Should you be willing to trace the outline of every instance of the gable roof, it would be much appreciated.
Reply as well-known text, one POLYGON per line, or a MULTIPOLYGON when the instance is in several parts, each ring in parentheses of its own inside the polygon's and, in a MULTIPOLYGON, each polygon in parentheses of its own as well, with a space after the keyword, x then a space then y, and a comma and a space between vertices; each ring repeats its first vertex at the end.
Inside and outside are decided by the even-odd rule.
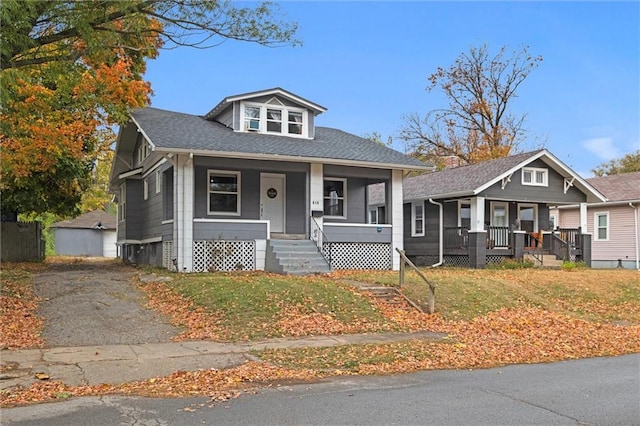
POLYGON ((640 172, 635 172, 590 178, 586 180, 607 197, 608 201, 614 202, 617 201, 623 201, 640 200, 640 172))
POLYGON ((201 155, 254 159, 292 161, 312 161, 325 163, 409 170, 433 170, 433 167, 373 141, 336 129, 316 126, 314 139, 293 138, 284 136, 255 133, 235 132, 231 129, 217 122, 207 120, 201 116, 175 112, 148 107, 131 112, 132 120, 151 145, 153 151, 161 153, 190 153, 201 155))
MULTIPOLYGON (((403 185, 403 192, 404 202, 408 201, 432 198, 437 199, 467 197, 476 195, 503 179, 509 178, 511 174, 530 163, 538 159, 542 160, 551 168, 564 177, 573 179, 573 184, 586 194, 588 201, 600 202, 605 200, 604 196, 582 178, 545 149, 518 154, 511 156, 460 167, 446 169, 436 172, 405 178, 403 185)), ((380 199, 384 200, 384 194, 378 194, 383 191, 373 186, 370 192, 371 204, 380 204, 380 199)))
POLYGON ((257 91, 226 97, 210 111, 204 116, 207 118, 212 118, 225 109, 232 103, 236 101, 240 101, 268 95, 278 95, 313 111, 315 115, 325 112, 326 108, 308 100, 283 89, 279 87, 257 91))
POLYGON ((50 228, 64 228, 87 229, 93 229, 116 230, 116 216, 101 210, 96 210, 91 212, 81 215, 73 219, 60 221, 52 224, 50 228))

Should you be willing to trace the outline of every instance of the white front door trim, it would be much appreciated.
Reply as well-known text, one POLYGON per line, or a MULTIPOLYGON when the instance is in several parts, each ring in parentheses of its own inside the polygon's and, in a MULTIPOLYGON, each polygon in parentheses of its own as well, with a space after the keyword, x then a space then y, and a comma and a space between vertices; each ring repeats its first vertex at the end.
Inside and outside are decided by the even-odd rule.
POLYGON ((260 184, 260 220, 269 220, 271 232, 278 233, 284 233, 286 228, 285 226, 286 220, 286 174, 265 173, 261 173, 260 184))

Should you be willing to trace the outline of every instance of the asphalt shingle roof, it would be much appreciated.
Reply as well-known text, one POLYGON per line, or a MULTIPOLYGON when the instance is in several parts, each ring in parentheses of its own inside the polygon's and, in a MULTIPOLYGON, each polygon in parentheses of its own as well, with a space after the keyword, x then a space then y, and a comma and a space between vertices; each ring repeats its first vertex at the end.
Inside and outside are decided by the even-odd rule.
POLYGON ((619 174, 614 175, 590 178, 586 180, 599 191, 605 195, 609 201, 640 200, 640 172, 633 172, 629 173, 619 174))
POLYGON ((73 219, 60 221, 52 224, 51 228, 65 228, 88 229, 97 229, 97 224, 100 223, 103 227, 103 229, 112 230, 116 230, 116 216, 101 210, 96 210, 79 216, 73 219))
POLYGON ((217 122, 207 120, 201 116, 175 112, 152 108, 134 110, 131 115, 159 151, 184 150, 191 151, 248 154, 327 159, 400 166, 409 169, 424 169, 428 166, 420 161, 369 140, 336 129, 316 126, 314 140, 255 133, 245 133, 237 132, 217 122))
POLYGON ((476 164, 447 169, 437 172, 406 178, 403 185, 404 198, 408 200, 432 197, 463 192, 469 193, 499 176, 541 151, 542 150, 518 154, 508 157, 488 161, 476 164))

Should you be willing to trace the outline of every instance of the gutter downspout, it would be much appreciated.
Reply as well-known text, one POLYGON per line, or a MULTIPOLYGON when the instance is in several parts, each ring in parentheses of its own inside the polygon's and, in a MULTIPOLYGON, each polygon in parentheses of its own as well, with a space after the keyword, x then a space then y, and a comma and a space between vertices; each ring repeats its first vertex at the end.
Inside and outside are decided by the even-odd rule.
POLYGON ((439 206, 439 262, 430 266, 433 268, 438 267, 444 263, 443 250, 444 252, 443 243, 443 204, 438 202, 433 201, 433 199, 429 197, 429 203, 439 206))
POLYGON ((632 202, 629 202, 629 206, 634 209, 634 219, 635 241, 635 248, 636 266, 636 270, 640 270, 640 249, 639 245, 638 218, 638 207, 634 206, 632 202))

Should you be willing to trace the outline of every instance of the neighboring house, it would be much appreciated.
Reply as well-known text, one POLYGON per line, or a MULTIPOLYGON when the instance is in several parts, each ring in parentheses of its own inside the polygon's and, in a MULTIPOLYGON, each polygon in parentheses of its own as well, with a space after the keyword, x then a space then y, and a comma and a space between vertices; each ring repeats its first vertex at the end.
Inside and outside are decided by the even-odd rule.
MULTIPOLYGON (((549 206, 605 201, 604 196, 545 149, 484 162, 406 178, 403 185, 404 201, 404 245, 406 254, 421 265, 444 264, 480 268, 508 257, 521 259, 527 251, 541 255, 543 247, 558 256, 589 260, 589 237, 575 227, 554 236, 550 233, 554 227, 549 212, 549 206)), ((379 218, 384 196, 380 188, 374 185, 370 190, 370 221, 379 218)), ((582 209, 583 219, 582 223, 587 220, 582 209)))
POLYGON ((332 268, 399 268, 399 257, 393 248, 402 246, 402 178, 407 172, 433 170, 430 166, 375 142, 335 129, 315 126, 315 117, 327 110, 322 106, 279 88, 226 97, 204 116, 147 108, 133 111, 129 122, 120 129, 111 175, 111 189, 117 196, 119 205, 118 242, 126 261, 162 266, 186 272, 245 269, 281 272, 303 272, 326 271, 328 262, 332 268), (366 186, 382 182, 388 194, 389 225, 381 226, 368 224, 366 186), (318 264, 301 254, 310 246, 322 262, 318 264))
MULTIPOLYGON (((593 235, 592 250, 592 267, 605 268, 612 268, 621 267, 635 269, 640 269, 640 232, 639 228, 640 216, 640 172, 633 172, 608 176, 591 178, 586 181, 607 197, 606 203, 599 202, 587 204, 586 229, 593 235)), ((568 227, 580 226, 579 206, 561 206, 553 211, 559 226, 568 227)))
POLYGON ((96 210, 79 216, 73 219, 60 221, 55 223, 50 226, 54 230, 55 238, 55 252, 57 255, 103 257, 109 257, 113 258, 117 257, 116 234, 116 216, 100 210, 96 210))

